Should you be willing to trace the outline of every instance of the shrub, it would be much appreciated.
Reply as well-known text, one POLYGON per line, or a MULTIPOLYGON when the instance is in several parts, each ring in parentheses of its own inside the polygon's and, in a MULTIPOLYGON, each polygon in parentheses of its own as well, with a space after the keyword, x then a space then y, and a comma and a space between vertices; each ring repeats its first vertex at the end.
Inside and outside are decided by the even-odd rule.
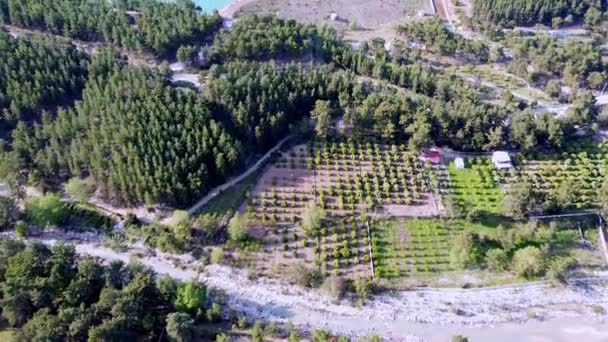
POLYGON ((175 210, 172 215, 171 220, 171 224, 172 226, 176 226, 181 224, 188 220, 189 220, 190 217, 187 211, 183 210, 175 210))
POLYGON ((246 216, 239 213, 236 213, 230 221, 228 225, 228 234, 231 241, 238 242, 245 240, 248 236, 248 224, 246 216))
POLYGON ((451 342, 467 342, 469 341, 467 337, 460 335, 456 335, 451 337, 451 342))
POLYGON ((322 221, 326 217, 326 212, 322 209, 316 206, 315 202, 310 202, 308 206, 303 210, 302 215, 302 226, 307 236, 312 237, 317 235, 321 225, 322 221))
POLYGON ((328 333, 327 331, 320 329, 316 329, 318 330, 313 331, 312 338, 312 342, 325 342, 329 341, 330 337, 329 331, 328 333))
POLYGON ((278 326, 277 322, 273 321, 271 321, 271 322, 267 324, 264 330, 264 334, 265 336, 274 337, 278 337, 279 333, 278 326))
POLYGON ((28 226, 27 223, 20 221, 22 222, 18 222, 15 227, 15 233, 17 237, 21 238, 25 238, 27 235, 28 230, 28 226))
POLYGON ((301 337, 299 333, 297 331, 293 331, 289 334, 288 341, 289 342, 299 342, 301 341, 301 337))
POLYGON ((229 342, 230 340, 229 336, 223 333, 216 335, 215 342, 229 342))
POLYGON ((91 190, 88 184, 84 181, 76 177, 71 179, 66 183, 65 188, 66 192, 74 199, 79 202, 87 202, 91 194, 91 190))
POLYGON ((206 297, 206 288, 204 285, 197 282, 186 282, 181 284, 177 289, 176 299, 175 300, 174 305, 177 310, 182 312, 186 312, 188 311, 193 312, 203 307, 206 297))
POLYGON ((254 323, 251 333, 252 335, 252 341, 257 342, 262 342, 264 337, 264 323, 259 320, 254 323))
POLYGON ((215 264, 219 264, 223 262, 225 255, 224 249, 222 247, 218 247, 212 251, 210 257, 211 263, 215 264))
POLYGON ((492 249, 486 252, 485 261, 488 268, 492 271, 501 272, 506 270, 508 266, 509 259, 507 253, 503 249, 495 248, 497 249, 492 249))
POLYGON ((221 316, 221 306, 217 303, 213 303, 211 307, 207 310, 205 314, 208 321, 211 322, 216 322, 220 320, 221 316))
POLYGON ((563 285, 566 281, 565 277, 567 272, 574 264, 574 260, 567 258, 556 258, 550 262, 547 272, 548 278, 555 284, 559 284, 563 285))
POLYGON ((453 267, 460 269, 464 269, 468 267, 474 266, 478 261, 478 251, 476 245, 477 235, 470 232, 463 232, 456 237, 450 251, 450 262, 453 267))
POLYGON ((544 254, 539 248, 532 246, 528 246, 515 252, 512 262, 512 268, 517 275, 529 279, 541 275, 545 269, 544 254))
POLYGON ((325 279, 322 287, 330 296, 336 300, 340 300, 344 294, 345 288, 345 283, 343 279, 339 277, 333 276, 325 279))
POLYGON ((68 216, 68 210, 64 204, 56 194, 49 194, 41 197, 30 198, 26 204, 26 211, 29 219, 36 224, 42 227, 47 227, 64 223, 68 216))
POLYGON ((290 275, 289 277, 291 282, 303 287, 317 288, 321 285, 323 280, 323 276, 320 271, 316 268, 309 268, 303 263, 294 264, 290 270, 290 275))
POLYGON ((599 315, 605 315, 606 313, 606 309, 601 305, 597 304, 593 304, 591 307, 592 310, 594 314, 599 315))
POLYGON ((240 316, 237 322, 237 326, 239 329, 243 329, 247 328, 248 324, 247 319, 246 317, 240 316))
POLYGON ((354 285, 355 292, 359 299, 359 304, 363 306, 365 299, 372 295, 373 285, 372 281, 366 278, 357 276, 354 281, 353 285, 354 285))

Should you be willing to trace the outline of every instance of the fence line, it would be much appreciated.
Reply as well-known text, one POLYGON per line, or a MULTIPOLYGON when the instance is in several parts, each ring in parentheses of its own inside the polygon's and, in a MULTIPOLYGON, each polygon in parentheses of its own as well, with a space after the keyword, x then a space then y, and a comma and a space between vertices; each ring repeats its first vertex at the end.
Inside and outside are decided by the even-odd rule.
POLYGON ((598 227, 599 235, 604 254, 604 258, 608 264, 608 249, 606 237, 602 216, 598 214, 598 227))
POLYGON ((372 280, 375 280, 375 271, 374 267, 373 254, 371 244, 371 239, 372 239, 370 226, 369 225, 369 218, 366 218, 366 226, 368 234, 368 245, 370 258, 370 262, 372 274, 372 280))

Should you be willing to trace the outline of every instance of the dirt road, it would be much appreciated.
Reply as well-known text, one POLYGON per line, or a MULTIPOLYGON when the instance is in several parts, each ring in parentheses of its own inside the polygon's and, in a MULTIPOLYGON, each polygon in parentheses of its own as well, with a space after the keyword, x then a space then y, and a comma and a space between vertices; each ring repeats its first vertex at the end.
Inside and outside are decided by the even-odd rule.
POLYGON ((450 22, 450 18, 447 9, 446 4, 443 2, 446 0, 432 0, 433 2, 433 6, 436 13, 441 19, 449 23, 450 22))
POLYGON ((270 150, 252 166, 244 172, 238 176, 233 178, 227 182, 211 190, 206 196, 201 199, 190 208, 188 209, 188 213, 192 215, 196 214, 203 206, 222 192, 235 185, 256 171, 269 159, 272 154, 280 149, 292 136, 290 135, 283 139, 274 147, 270 150))

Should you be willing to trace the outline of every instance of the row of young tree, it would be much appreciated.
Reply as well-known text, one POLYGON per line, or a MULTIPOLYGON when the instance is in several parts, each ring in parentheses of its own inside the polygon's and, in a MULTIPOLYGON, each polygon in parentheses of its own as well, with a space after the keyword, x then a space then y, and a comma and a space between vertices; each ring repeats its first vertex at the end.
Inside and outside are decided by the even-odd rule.
POLYGON ((80 341, 157 340, 188 341, 205 337, 196 335, 195 325, 200 322, 220 320, 221 308, 216 304, 205 310, 207 303, 207 291, 205 286, 197 282, 178 283, 169 277, 157 278, 152 271, 136 263, 126 265, 119 261, 104 265, 96 259, 88 257, 78 258, 73 246, 60 244, 50 247, 36 243, 27 244, 9 239, 0 239, 0 298, 1 318, 12 327, 18 328, 15 341, 80 341))
POLYGON ((162 55, 174 53, 180 46, 199 42, 208 38, 222 26, 222 20, 218 13, 206 15, 199 12, 191 0, 182 0, 175 2, 167 2, 152 0, 121 0, 117 1, 99 0, 0 0, 0 15, 4 22, 21 27, 44 30, 51 33, 85 41, 101 41, 140 51, 149 48, 162 55))
POLYGON ((38 183, 54 184, 71 176, 92 176, 99 190, 109 198, 122 203, 169 203, 175 205, 185 205, 233 172, 234 168, 241 163, 242 144, 217 120, 203 99, 191 92, 182 93, 168 85, 160 71, 121 65, 115 62, 113 52, 108 50, 92 61, 90 77, 83 94, 83 100, 67 110, 61 110, 55 117, 44 115, 41 123, 32 127, 22 123, 13 131, 13 153, 18 156, 21 166, 38 175, 38 183))
POLYGON ((41 40, 17 39, 11 38, 7 33, 0 29, 0 130, 10 130, 19 121, 28 121, 37 118, 42 110, 58 104, 65 104, 79 97, 86 79, 88 62, 87 57, 74 48, 57 42, 50 42, 41 40))
POLYGON ((573 22, 584 17, 601 16, 601 14, 606 8, 607 2, 604 0, 475 0, 473 4, 473 18, 481 23, 494 23, 502 25, 532 25, 538 23, 550 25, 554 24, 556 20, 573 22))

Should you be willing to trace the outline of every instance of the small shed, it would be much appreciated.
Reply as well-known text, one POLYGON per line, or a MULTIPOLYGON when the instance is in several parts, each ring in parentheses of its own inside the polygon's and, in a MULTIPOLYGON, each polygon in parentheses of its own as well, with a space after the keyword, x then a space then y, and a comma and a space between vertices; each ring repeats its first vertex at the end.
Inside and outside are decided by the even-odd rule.
POLYGON ((492 155, 492 162, 497 170, 505 170, 510 169, 513 167, 510 156, 509 156, 508 152, 502 151, 495 151, 492 155))
POLYGON ((456 169, 461 170, 465 168, 465 163, 463 158, 460 157, 456 157, 454 162, 455 164, 456 169))
POLYGON ((431 164, 436 165, 440 163, 441 161, 441 155, 440 151, 434 148, 431 148, 424 151, 423 152, 420 157, 423 161, 429 161, 431 164))

